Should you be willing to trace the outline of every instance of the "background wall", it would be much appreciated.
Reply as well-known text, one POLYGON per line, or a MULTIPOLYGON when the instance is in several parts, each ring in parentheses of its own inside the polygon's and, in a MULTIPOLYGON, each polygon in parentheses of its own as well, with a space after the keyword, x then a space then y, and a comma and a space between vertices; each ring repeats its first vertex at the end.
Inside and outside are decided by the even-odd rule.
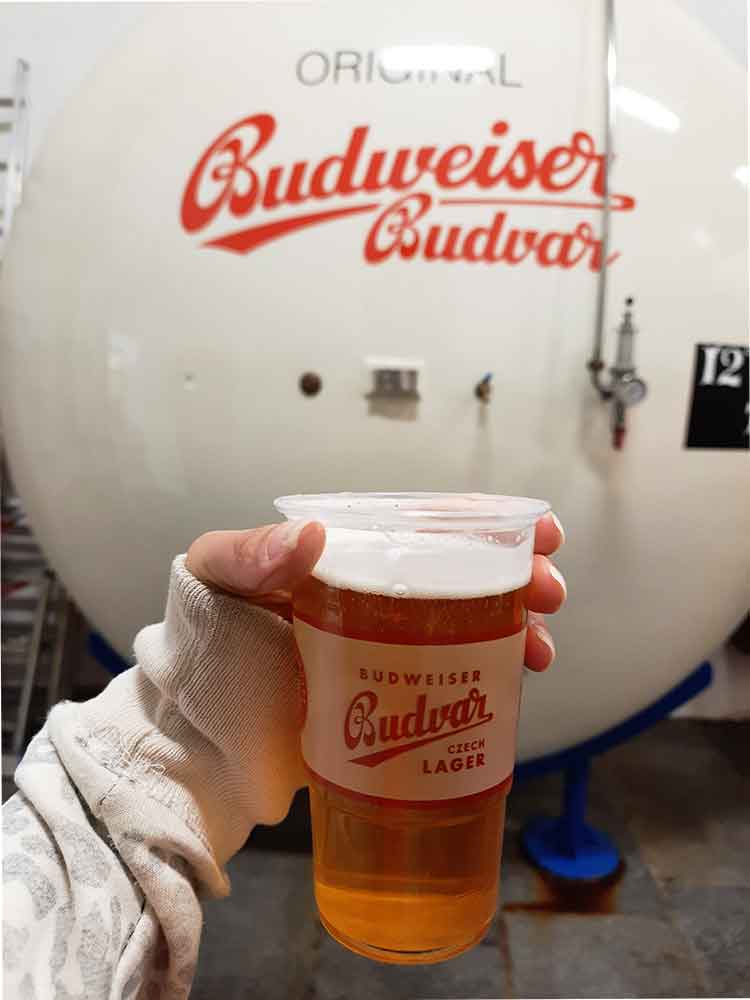
POLYGON ((145 5, 138 3, 127 4, 91 3, 45 3, 33 4, 9 3, 0 5, 0 96, 11 94, 16 60, 20 57, 30 63, 32 72, 31 80, 30 157, 35 155, 53 118, 68 97, 118 37, 142 16, 145 5))

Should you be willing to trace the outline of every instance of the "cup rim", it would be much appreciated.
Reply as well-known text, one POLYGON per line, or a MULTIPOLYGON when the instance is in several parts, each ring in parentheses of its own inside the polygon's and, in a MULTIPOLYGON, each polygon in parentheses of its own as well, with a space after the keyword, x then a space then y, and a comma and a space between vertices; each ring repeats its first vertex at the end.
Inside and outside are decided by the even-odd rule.
POLYGON ((471 532, 476 531, 504 531, 531 527, 551 508, 546 501, 525 497, 476 493, 438 492, 339 492, 341 493, 300 494, 277 497, 273 506, 289 520, 321 521, 324 525, 362 530, 395 530, 471 532))

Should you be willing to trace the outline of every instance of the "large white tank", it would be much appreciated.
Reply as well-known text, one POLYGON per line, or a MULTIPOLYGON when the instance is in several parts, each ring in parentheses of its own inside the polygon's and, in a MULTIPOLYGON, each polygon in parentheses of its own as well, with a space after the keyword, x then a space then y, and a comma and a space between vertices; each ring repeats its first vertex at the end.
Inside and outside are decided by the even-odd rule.
POLYGON ((619 94, 611 252, 607 314, 610 359, 623 299, 636 296, 637 358, 650 395, 630 413, 625 450, 612 450, 609 408, 594 394, 586 368, 594 323, 601 196, 597 158, 603 151, 603 4, 592 0, 449 3, 167 5, 148 12, 83 84, 50 131, 27 184, 2 275, 2 416, 13 472, 46 553, 91 620, 126 655, 136 629, 161 616, 170 559, 203 530, 271 521, 273 497, 298 491, 455 489, 518 493, 549 498, 565 523, 569 541, 559 560, 569 582, 570 603, 554 624, 560 661, 547 676, 526 678, 520 752, 525 759, 576 743, 622 720, 667 690, 724 639, 748 607, 747 451, 684 449, 696 343, 744 344, 747 330, 745 222, 744 76, 715 40, 671 1, 619 4, 619 94), (419 400, 388 404, 365 398, 373 380, 366 359, 393 355, 419 360, 419 400), (459 260, 425 259, 429 229, 440 225, 439 247, 455 225, 459 260), (474 76, 449 74, 458 45, 492 50, 463 52, 458 61, 478 59, 474 76), (494 399, 483 405, 473 388, 485 372, 494 372, 494 399), (319 373, 323 391, 308 398, 297 386, 302 372, 319 373), (390 186, 377 187, 378 151, 385 171, 398 164, 390 186), (505 251, 500 261, 468 258, 505 251))

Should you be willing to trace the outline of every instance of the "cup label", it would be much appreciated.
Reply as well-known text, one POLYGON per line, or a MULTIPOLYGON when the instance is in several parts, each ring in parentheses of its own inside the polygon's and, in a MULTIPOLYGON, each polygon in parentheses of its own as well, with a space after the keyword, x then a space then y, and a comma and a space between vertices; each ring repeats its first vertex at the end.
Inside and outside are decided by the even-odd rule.
POLYGON ((301 741, 304 760, 315 776, 347 790, 375 798, 405 802, 438 802, 484 792, 501 784, 513 772, 525 630, 495 640, 445 645, 403 645, 359 640, 326 632, 295 618, 295 635, 304 668, 307 706, 301 741))

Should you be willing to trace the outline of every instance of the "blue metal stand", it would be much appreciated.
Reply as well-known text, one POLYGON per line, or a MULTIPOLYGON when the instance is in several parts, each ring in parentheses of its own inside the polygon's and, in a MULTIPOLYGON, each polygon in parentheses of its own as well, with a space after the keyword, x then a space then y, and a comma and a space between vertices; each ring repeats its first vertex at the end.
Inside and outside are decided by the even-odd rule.
POLYGON ((557 877, 578 881, 603 879, 613 874, 620 864, 620 855, 615 845, 605 833, 586 824, 585 817, 591 758, 640 733, 692 698, 710 684, 712 677, 711 665, 706 662, 654 703, 618 725, 589 740, 561 752, 520 764, 516 769, 516 778, 521 780, 561 769, 565 770, 565 780, 562 815, 554 818, 543 817, 532 820, 521 831, 522 847, 533 865, 557 877))
POLYGON ((590 765, 590 758, 582 758, 566 769, 563 811, 559 818, 540 818, 532 821, 523 828, 521 835, 523 849, 532 864, 558 877, 574 880, 596 880, 605 878, 615 872, 620 863, 620 853, 607 835, 585 823, 585 815, 590 765))

